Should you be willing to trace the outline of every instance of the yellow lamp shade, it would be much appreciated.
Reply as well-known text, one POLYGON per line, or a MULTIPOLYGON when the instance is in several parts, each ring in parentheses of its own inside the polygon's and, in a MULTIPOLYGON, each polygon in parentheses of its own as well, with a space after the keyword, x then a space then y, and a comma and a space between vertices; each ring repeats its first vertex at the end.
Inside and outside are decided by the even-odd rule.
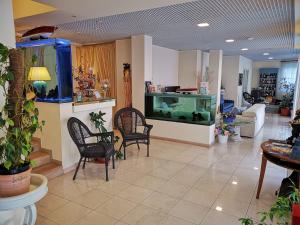
POLYGON ((47 68, 45 67, 31 67, 28 75, 28 80, 33 81, 44 81, 51 80, 51 78, 47 68))

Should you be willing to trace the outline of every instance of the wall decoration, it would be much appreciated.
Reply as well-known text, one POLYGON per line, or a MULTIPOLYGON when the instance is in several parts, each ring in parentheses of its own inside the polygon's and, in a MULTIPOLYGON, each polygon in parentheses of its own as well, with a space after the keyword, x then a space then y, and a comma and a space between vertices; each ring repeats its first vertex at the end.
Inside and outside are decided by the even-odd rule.
POLYGON ((78 95, 82 95, 83 99, 84 97, 89 98, 94 96, 94 94, 95 84, 96 76, 93 72, 93 68, 89 68, 87 73, 85 73, 83 68, 84 67, 80 66, 77 68, 73 68, 73 75, 74 79, 77 84, 75 88, 76 90, 76 94, 78 95))
POLYGON ((239 73, 239 77, 238 86, 242 86, 243 82, 243 73, 239 73))
POLYGON ((132 107, 132 81, 130 68, 130 64, 126 63, 124 63, 123 66, 123 79, 124 83, 125 101, 125 107, 132 107))

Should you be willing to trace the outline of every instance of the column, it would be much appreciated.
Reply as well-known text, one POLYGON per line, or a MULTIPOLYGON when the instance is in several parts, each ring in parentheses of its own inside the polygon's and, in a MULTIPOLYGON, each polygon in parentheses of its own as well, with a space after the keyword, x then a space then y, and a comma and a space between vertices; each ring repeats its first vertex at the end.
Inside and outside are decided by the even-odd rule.
POLYGON ((210 93, 216 95, 217 97, 217 111, 220 104, 220 93, 221 87, 222 69, 222 65, 223 51, 221 50, 210 50, 209 53, 209 85, 210 93))
POLYGON ((145 35, 140 35, 138 36, 132 36, 131 48, 132 50, 132 99, 133 107, 139 110, 144 113, 144 107, 145 81, 152 81, 152 37, 145 35))

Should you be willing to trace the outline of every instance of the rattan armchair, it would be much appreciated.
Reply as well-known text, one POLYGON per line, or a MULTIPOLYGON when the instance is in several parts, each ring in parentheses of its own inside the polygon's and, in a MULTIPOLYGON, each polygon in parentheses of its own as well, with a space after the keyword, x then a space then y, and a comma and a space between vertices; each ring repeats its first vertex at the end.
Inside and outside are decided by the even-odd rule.
POLYGON ((140 148, 139 144, 146 144, 147 146, 147 157, 149 157, 150 134, 150 132, 153 127, 152 125, 147 124, 145 118, 142 113, 138 110, 134 108, 127 107, 127 108, 120 109, 115 115, 114 119, 114 123, 115 127, 119 130, 121 134, 123 139, 122 144, 120 147, 120 151, 123 146, 124 152, 124 159, 126 159, 126 147, 133 144, 137 144, 139 150, 140 148))
POLYGON ((114 132, 100 133, 92 133, 84 123, 75 117, 71 117, 68 121, 67 126, 71 137, 78 149, 80 154, 80 158, 74 175, 72 180, 75 180, 79 168, 83 159, 83 168, 84 170, 87 159, 103 158, 105 159, 105 163, 106 181, 108 181, 108 168, 109 160, 112 159, 113 170, 115 168, 114 153, 115 155, 114 142, 114 132), (94 142, 90 143, 88 139, 93 139, 94 137, 94 142))

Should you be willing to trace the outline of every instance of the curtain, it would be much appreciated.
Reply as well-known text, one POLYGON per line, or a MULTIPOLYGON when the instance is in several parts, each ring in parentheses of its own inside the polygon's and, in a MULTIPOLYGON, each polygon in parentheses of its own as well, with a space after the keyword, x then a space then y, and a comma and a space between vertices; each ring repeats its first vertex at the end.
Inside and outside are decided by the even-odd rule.
POLYGON ((100 91, 101 85, 101 80, 108 79, 110 83, 110 88, 107 95, 113 98, 116 98, 116 75, 115 77, 116 64, 115 43, 108 43, 106 44, 102 44, 92 45, 86 46, 76 47, 76 66, 82 66, 85 72, 88 72, 89 68, 93 68, 93 72, 96 76, 96 81, 95 88, 100 91))
POLYGON ((297 109, 300 109, 300 66, 299 61, 300 63, 300 58, 299 56, 298 62, 296 76, 295 88, 294 99, 293 109, 292 118, 296 117, 295 116, 295 113, 297 109))
POLYGON ((286 79, 287 82, 296 84, 294 83, 296 82, 297 70, 297 62, 283 62, 279 71, 279 75, 277 80, 276 97, 276 98, 281 99, 283 94, 282 92, 280 82, 281 84, 282 79, 286 79))

